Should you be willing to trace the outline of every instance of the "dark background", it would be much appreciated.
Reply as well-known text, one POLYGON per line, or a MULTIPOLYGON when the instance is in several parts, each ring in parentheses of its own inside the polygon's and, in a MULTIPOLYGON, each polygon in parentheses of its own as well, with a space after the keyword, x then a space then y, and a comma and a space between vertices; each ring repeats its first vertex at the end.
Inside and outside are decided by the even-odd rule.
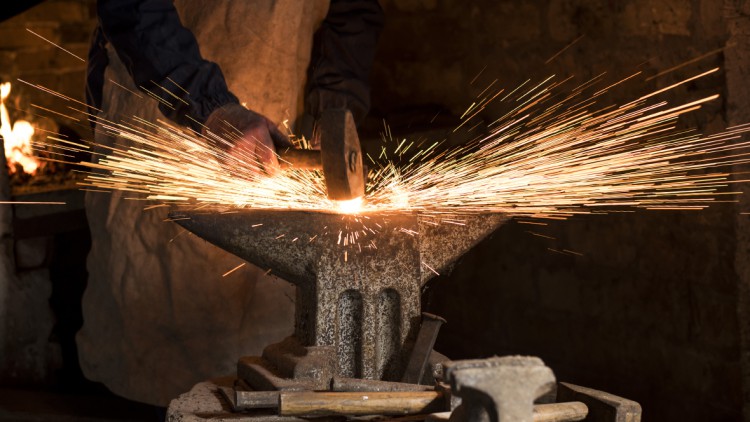
MULTIPOLYGON (((575 218, 532 227, 511 221, 465 256, 450 275, 442 275, 428 284, 423 307, 448 319, 436 348, 453 359, 512 354, 539 355, 560 379, 607 391, 641 402, 645 420, 740 421, 749 402, 750 376, 747 287, 750 277, 748 254, 748 205, 744 201, 718 205, 704 212, 641 212, 575 218), (572 249, 583 256, 562 255, 549 249, 572 249), (553 238, 534 237, 529 229, 553 238)), ((571 75, 582 82, 605 71, 611 82, 640 70, 644 76, 612 91, 605 101, 622 102, 719 65, 723 70, 702 80, 682 86, 665 97, 681 103, 717 93, 722 97, 680 121, 710 134, 736 123, 750 122, 750 45, 750 6, 739 0, 561 0, 539 1, 485 0, 384 0, 387 20, 373 72, 373 111, 362 133, 374 138, 386 119, 396 136, 418 136, 428 130, 437 137, 454 124, 476 95, 497 77, 496 86, 511 89, 528 78, 540 80, 555 73, 561 79, 571 75), (699 61, 647 82, 643 79, 713 51, 699 61), (552 61, 544 63, 573 41, 578 40, 552 61)), ((3 216, 3 253, 13 250, 14 262, 0 274, 0 388, 49 389, 69 393, 77 375, 70 344, 77 320, 75 300, 79 293, 87 241, 85 228, 40 235, 10 243, 13 231, 3 216), (65 261, 53 253, 66 245, 77 250, 66 250, 65 261), (54 290, 74 293, 54 297, 54 290)), ((25 78, 81 99, 85 65, 25 32, 26 26, 84 57, 95 20, 92 0, 50 0, 0 24, 0 79, 25 78)), ((25 99, 52 108, 49 96, 18 88, 25 99)), ((488 122, 496 119, 503 106, 490 106, 481 117, 488 122)), ((89 395, 98 388, 75 384, 89 395)))
MULTIPOLYGON (((637 400, 644 406, 644 420, 741 421, 744 399, 742 326, 748 324, 741 287, 749 281, 743 271, 746 260, 744 204, 721 204, 703 212, 640 212, 575 218, 543 227, 509 223, 466 255, 449 275, 432 280, 425 295, 424 308, 447 318, 436 348, 454 359, 495 355, 524 354, 539 356, 554 370, 559 380, 574 382, 637 400), (584 256, 561 255, 547 248, 575 250, 584 256), (540 232, 554 240, 531 235, 528 231, 540 232)), ((418 0, 385 2, 388 20, 373 76, 374 113, 388 119, 396 133, 409 133, 443 109, 442 115, 460 116, 476 95, 497 77, 496 86, 512 89, 527 79, 542 80, 553 73, 562 79, 572 74, 580 83, 604 72, 611 83, 640 70, 643 76, 616 89, 604 100, 621 103, 719 65, 721 72, 681 87, 666 97, 673 102, 686 102, 719 92, 720 98, 680 122, 710 133, 747 119, 744 91, 748 82, 739 76, 750 66, 744 45, 747 34, 743 2, 659 0, 569 1, 418 0), (647 82, 643 79, 712 51, 709 57, 647 82), (549 63, 545 62, 576 39, 575 43, 549 63)), ((487 123, 499 116, 500 105, 483 113, 487 123)))

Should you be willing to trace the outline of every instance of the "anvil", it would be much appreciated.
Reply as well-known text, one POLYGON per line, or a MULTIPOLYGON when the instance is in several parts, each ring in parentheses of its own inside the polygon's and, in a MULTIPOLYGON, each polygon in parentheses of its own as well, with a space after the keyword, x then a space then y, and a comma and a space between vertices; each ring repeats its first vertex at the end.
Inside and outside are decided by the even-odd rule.
POLYGON ((424 326, 436 323, 428 318, 419 326, 421 288, 436 274, 447 270, 456 260, 505 221, 505 215, 474 215, 438 222, 433 215, 409 214, 348 216, 327 213, 281 210, 244 210, 227 213, 190 212, 171 213, 171 217, 187 229, 239 257, 274 272, 297 286, 295 333, 278 344, 267 346, 262 357, 240 357, 237 375, 250 388, 229 388, 203 382, 171 404, 169 413, 178 420, 203 420, 208 409, 224 411, 224 405, 215 398, 218 387, 236 410, 253 410, 235 419, 256 422, 296 422, 312 416, 430 413, 428 420, 454 422, 585 420, 609 421, 640 420, 641 409, 638 403, 604 392, 562 383, 557 386, 557 403, 535 404, 541 396, 549 393, 556 380, 552 372, 539 358, 514 356, 466 361, 448 361, 443 357, 424 378, 413 377, 414 354, 440 355, 433 351, 434 338, 427 348, 423 342, 424 326), (413 383, 429 383, 428 391, 413 383), (409 384, 386 381, 411 379, 409 384), (196 412, 195 402, 201 403, 200 414, 196 412), (380 391, 399 391, 407 393, 384 393, 380 391))
POLYGON ((266 347, 262 357, 240 358, 238 374, 255 390, 329 390, 333 376, 373 380, 401 380, 419 328, 421 290, 425 283, 438 273, 446 271, 456 260, 504 222, 507 217, 497 214, 473 215, 442 222, 433 216, 416 213, 377 214, 354 216, 319 212, 280 210, 241 210, 225 213, 196 210, 171 213, 172 219, 188 230, 219 247, 260 267, 271 271, 297 286, 294 334, 280 343, 266 347))

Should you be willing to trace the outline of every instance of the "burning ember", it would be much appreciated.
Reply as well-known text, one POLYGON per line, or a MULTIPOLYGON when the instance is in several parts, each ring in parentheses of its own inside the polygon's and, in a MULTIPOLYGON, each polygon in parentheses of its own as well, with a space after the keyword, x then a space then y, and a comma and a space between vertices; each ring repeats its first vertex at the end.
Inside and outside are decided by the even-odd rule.
POLYGON ((32 175, 35 174, 41 163, 32 153, 31 143, 35 130, 29 121, 19 120, 12 124, 10 118, 5 102, 9 95, 11 90, 11 85, 8 81, 7 83, 0 84, 0 136, 3 140, 6 159, 10 174, 14 174, 18 170, 32 175))

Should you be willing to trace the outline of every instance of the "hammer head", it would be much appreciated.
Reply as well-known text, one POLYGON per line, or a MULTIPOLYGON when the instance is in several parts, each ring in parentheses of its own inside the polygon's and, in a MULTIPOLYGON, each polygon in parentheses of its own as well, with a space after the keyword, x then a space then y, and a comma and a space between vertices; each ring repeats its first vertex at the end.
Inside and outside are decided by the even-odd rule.
POLYGON ((328 198, 334 200, 350 200, 364 196, 365 190, 365 178, 363 167, 362 152, 354 120, 350 111, 346 109, 330 109, 322 112, 319 122, 321 157, 323 171, 327 188, 328 198))

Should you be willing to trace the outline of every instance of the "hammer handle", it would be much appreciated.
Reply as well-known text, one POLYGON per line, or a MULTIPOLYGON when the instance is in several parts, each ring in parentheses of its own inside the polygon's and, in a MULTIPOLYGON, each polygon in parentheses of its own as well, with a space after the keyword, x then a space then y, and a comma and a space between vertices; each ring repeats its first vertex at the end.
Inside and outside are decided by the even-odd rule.
POLYGON ((556 422, 563 421, 567 422, 574 421, 581 421, 587 418, 588 412, 588 408, 583 402, 574 401, 570 402, 543 404, 534 405, 533 418, 533 422, 556 422))
POLYGON ((279 158, 279 164, 282 169, 286 169, 321 170, 322 166, 321 152, 318 150, 311 150, 290 148, 278 152, 279 158))
MULTIPOLYGON (((545 404, 535 404, 533 409, 532 422, 569 422, 585 420, 589 412, 588 407, 582 402, 575 401, 568 402, 545 404)), ((426 422, 449 422, 452 412, 448 411, 430 414, 426 422)))
POLYGON ((398 415, 428 413, 445 410, 446 405, 442 393, 434 391, 424 391, 420 392, 370 392, 366 393, 352 392, 280 392, 279 415, 284 416, 315 416, 338 415, 398 415))

